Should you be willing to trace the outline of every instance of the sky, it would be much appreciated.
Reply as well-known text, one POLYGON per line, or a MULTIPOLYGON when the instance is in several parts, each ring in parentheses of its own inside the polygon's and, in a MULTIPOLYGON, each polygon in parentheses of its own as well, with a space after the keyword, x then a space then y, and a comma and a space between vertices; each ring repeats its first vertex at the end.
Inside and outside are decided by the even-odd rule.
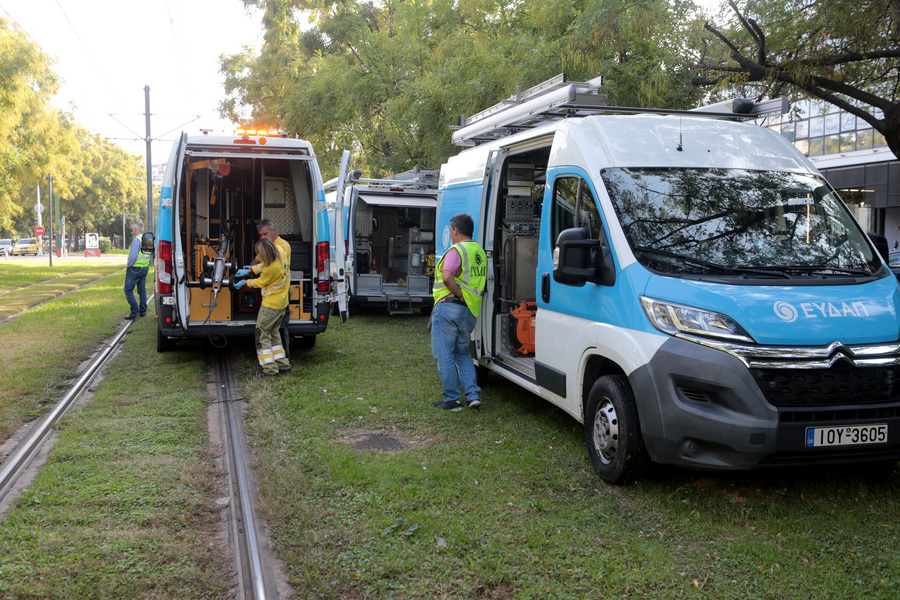
POLYGON ((223 77, 219 72, 219 56, 239 53, 244 46, 259 47, 262 41, 262 27, 258 12, 248 13, 240 0, 0 0, 0 15, 17 23, 54 62, 53 69, 63 81, 53 106, 71 111, 80 125, 107 138, 143 158, 146 151, 145 86, 149 86, 151 122, 151 163, 156 164, 167 162, 172 141, 179 131, 198 132, 201 128, 214 129, 232 128, 231 123, 218 118, 217 104, 224 99, 223 77))

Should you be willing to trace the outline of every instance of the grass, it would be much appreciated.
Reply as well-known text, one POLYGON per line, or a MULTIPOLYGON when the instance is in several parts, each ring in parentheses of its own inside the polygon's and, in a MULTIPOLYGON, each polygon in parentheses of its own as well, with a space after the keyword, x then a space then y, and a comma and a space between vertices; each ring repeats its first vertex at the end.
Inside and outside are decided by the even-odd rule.
MULTIPOLYGON (((13 290, 42 282, 49 282, 61 277, 82 271, 94 269, 104 264, 96 261, 77 262, 68 261, 57 261, 52 268, 42 262, 30 261, 0 262, 0 297, 13 290)), ((117 269, 123 269, 125 265, 118 265, 117 269)))
MULTIPOLYGON (((633 487, 609 487, 591 472, 580 426, 561 411, 494 375, 483 392, 484 410, 449 413, 430 408, 440 389, 424 319, 357 311, 345 325, 333 320, 312 351, 293 351, 293 374, 271 380, 255 380, 255 353, 249 339, 229 345, 249 404, 247 415, 266 525, 298 598, 579 598, 839 599, 848 598, 893 599, 899 597, 900 475, 878 483, 850 471, 792 471, 710 474, 660 467, 633 487), (405 448, 394 453, 359 449, 353 442, 374 431, 395 437, 405 448)), ((0 524, 0 598, 229 598, 228 558, 215 538, 215 499, 222 495, 205 432, 207 345, 180 342, 176 353, 155 354, 153 320, 137 321, 91 403, 66 417, 46 468, 0 524)), ((71 350, 34 360, 12 353, 0 359, 19 361, 6 377, 27 400, 54 395, 50 382, 61 381, 91 344, 63 339, 79 320, 91 323, 72 338, 104 339, 123 315, 120 277, 116 276, 44 304, 1 325, 2 348, 11 340, 43 336, 43 346, 71 345, 71 350)))
MULTIPOLYGON (((423 317, 401 319, 357 312, 344 326, 332 324, 312 352, 294 356, 292 376, 249 385, 251 429, 256 447, 263 505, 280 553, 302 598, 595 598, 617 596, 645 598, 896 598, 900 590, 900 567, 894 541, 899 533, 898 475, 880 484, 847 472, 761 472, 712 475, 659 467, 635 487, 611 487, 591 473, 580 425, 552 406, 493 375, 483 393, 484 410, 448 413, 430 408, 440 389, 423 317), (404 439, 407 449, 392 453, 360 450, 346 442, 361 431, 383 431, 404 439)), ((242 366, 247 376, 254 368, 248 352, 242 366)))
POLYGON ((86 267, 70 273, 56 276, 50 279, 36 282, 26 286, 12 289, 0 296, 0 319, 6 318, 53 298, 90 284, 107 275, 123 270, 122 265, 98 265, 86 267))
POLYGON ((230 560, 217 537, 219 514, 215 499, 224 495, 220 475, 214 468, 205 424, 207 362, 202 356, 158 355, 147 345, 155 326, 149 319, 136 323, 123 343, 122 354, 117 358, 89 404, 67 415, 60 425, 59 438, 47 462, 32 485, 7 514, 0 529, 0 598, 104 599, 113 598, 227 598, 230 560), (178 386, 162 385, 161 373, 165 373, 168 381, 178 381, 178 386))
MULTIPOLYGON (((59 394, 65 382, 75 376, 78 365, 92 354, 103 340, 112 336, 122 322, 122 318, 128 311, 122 288, 124 277, 120 267, 109 266, 83 265, 68 274, 52 279, 46 284, 15 290, 0 296, 0 315, 14 314, 28 307, 34 307, 0 325, 0 440, 4 440, 16 427, 40 414, 59 394), (55 296, 53 303, 46 301, 55 296)), ((48 272, 42 267, 33 267, 37 273, 22 278, 30 280, 43 281, 57 272, 48 272)))

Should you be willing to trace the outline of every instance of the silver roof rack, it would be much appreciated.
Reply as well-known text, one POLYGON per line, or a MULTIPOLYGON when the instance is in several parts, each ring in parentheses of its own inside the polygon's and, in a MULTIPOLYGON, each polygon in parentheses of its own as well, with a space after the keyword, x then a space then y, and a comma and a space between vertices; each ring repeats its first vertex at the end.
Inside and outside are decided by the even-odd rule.
POLYGON ((522 92, 520 87, 515 95, 468 118, 463 115, 459 126, 453 126, 452 143, 458 146, 472 146, 498 139, 536 126, 545 121, 598 114, 647 114, 704 116, 721 119, 750 119, 777 112, 783 113, 788 111, 788 99, 777 99, 760 103, 745 99, 738 99, 688 110, 636 108, 608 106, 606 94, 599 94, 602 77, 583 82, 568 82, 564 73, 522 92))

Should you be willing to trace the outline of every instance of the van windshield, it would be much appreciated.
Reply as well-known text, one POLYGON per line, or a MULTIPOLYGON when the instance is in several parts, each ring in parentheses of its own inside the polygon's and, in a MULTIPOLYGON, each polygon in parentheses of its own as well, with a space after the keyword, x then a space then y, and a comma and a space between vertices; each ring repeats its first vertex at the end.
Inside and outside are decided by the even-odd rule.
POLYGON ((822 178, 808 174, 726 169, 620 168, 603 170, 602 177, 630 245, 638 261, 649 269, 663 273, 689 276, 710 274, 728 277, 771 277, 787 279, 810 276, 870 276, 881 268, 881 263, 844 204, 822 178))

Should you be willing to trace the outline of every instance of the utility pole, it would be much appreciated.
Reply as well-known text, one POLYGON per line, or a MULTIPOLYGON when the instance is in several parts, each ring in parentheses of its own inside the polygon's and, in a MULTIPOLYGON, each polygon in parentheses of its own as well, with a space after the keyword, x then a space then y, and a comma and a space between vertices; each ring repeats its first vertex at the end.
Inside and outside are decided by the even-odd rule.
POLYGON ((50 239, 49 266, 53 267, 53 251, 54 229, 53 225, 54 221, 53 214, 54 216, 53 207, 53 196, 52 189, 54 178, 52 174, 48 174, 46 177, 49 185, 49 214, 50 218, 49 221, 50 239))
MULTIPOLYGON (((152 142, 150 120, 150 89, 149 85, 145 85, 145 112, 146 134, 146 173, 147 195, 147 222, 144 231, 149 232, 153 232, 153 197, 152 192, 153 188, 152 179, 151 146, 152 142)), ((123 245, 124 243, 124 234, 123 236, 123 245)))

